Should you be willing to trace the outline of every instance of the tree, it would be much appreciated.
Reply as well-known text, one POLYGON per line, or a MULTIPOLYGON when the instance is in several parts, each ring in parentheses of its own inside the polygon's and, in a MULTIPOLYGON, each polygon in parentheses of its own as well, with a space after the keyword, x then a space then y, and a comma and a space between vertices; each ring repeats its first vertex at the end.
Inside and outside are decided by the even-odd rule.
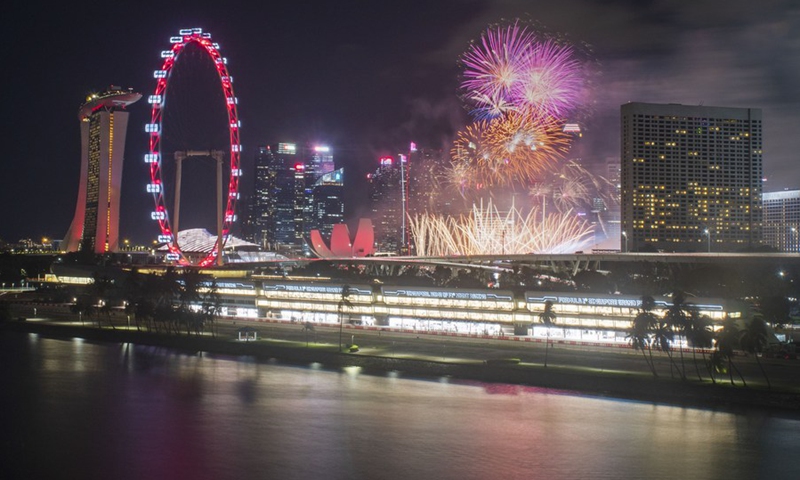
POLYGON ((681 373, 672 356, 672 344, 674 340, 674 332, 671 325, 668 321, 666 317, 661 317, 655 316, 655 322, 652 329, 653 339, 653 343, 663 352, 667 354, 670 364, 670 372, 672 377, 674 378, 674 370, 677 370, 679 374, 681 373))
POLYGON ((544 305, 544 309, 539 315, 539 321, 544 324, 547 330, 546 343, 545 357, 544 366, 547 367, 550 327, 555 323, 556 317, 555 313, 553 311, 553 301, 547 300, 544 305))
POLYGON ((349 299, 350 293, 350 286, 346 284, 342 286, 341 291, 340 301, 338 303, 338 311, 340 327, 339 334, 339 350, 341 353, 342 347, 342 340, 344 317, 344 309, 347 308, 348 310, 353 306, 349 299))
POLYGON ((639 311, 633 321, 630 329, 628 335, 634 349, 641 351, 646 363, 655 377, 658 376, 653 362, 650 335, 656 323, 656 317, 652 311, 655 307, 655 300, 650 296, 646 295, 641 297, 639 311), (645 349, 647 349, 649 356, 645 354, 645 349))
MULTIPOLYGON (((106 275, 101 275, 95 272, 93 276, 93 281, 89 288, 91 305, 100 306, 99 311, 105 315, 107 321, 112 329, 116 329, 111 321, 111 301, 112 291, 114 287, 114 281, 106 275)), ((100 328, 100 314, 97 317, 97 324, 100 328)))
POLYGON ((746 382, 738 369, 735 365, 733 361, 734 350, 739 346, 739 342, 741 335, 740 331, 734 320, 727 316, 722 323, 722 327, 717 333, 716 343, 719 360, 727 362, 727 370, 729 374, 730 384, 735 385, 733 377, 733 371, 735 369, 746 388, 746 382))
POLYGON ((216 336, 217 319, 219 318, 221 310, 221 297, 218 290, 218 286, 215 278, 211 284, 209 290, 203 298, 202 309, 202 314, 204 319, 204 323, 208 323, 211 328, 212 336, 216 336))
POLYGON ((766 323, 770 324, 775 328, 781 328, 786 324, 790 317, 790 302, 786 296, 766 296, 761 298, 760 302, 760 310, 766 323))
POLYGON ((698 380, 702 381, 696 357, 696 350, 700 347, 703 358, 703 362, 707 367, 709 375, 714 383, 716 383, 713 373, 713 370, 710 365, 706 360, 705 353, 705 349, 712 347, 713 341, 712 320, 706 315, 701 315, 699 309, 692 305, 687 305, 688 309, 688 313, 685 334, 689 346, 692 347, 693 358, 696 369, 698 380))
MULTIPOLYGON (((686 295, 682 290, 675 290, 672 295, 672 304, 667 310, 665 316, 666 327, 673 333, 670 342, 674 340, 674 335, 682 336, 686 337, 686 333, 688 326, 686 295)), ((683 348, 679 345, 679 349, 681 361, 681 367, 680 374, 682 379, 686 380, 685 366, 683 354, 683 348)))
POLYGON ((771 385, 768 377, 763 365, 760 361, 760 356, 768 346, 768 331, 766 323, 761 316, 754 316, 747 325, 740 338, 740 342, 742 349, 754 355, 758 365, 767 382, 768 388, 771 389, 771 385))
POLYGON ((185 326, 188 336, 193 330, 198 336, 202 331, 205 318, 202 312, 201 298, 201 294, 200 290, 205 280, 205 276, 196 269, 192 268, 187 268, 181 273, 179 283, 178 298, 179 302, 178 309, 177 321, 185 326), (199 305, 201 306, 200 312, 195 308, 199 305))

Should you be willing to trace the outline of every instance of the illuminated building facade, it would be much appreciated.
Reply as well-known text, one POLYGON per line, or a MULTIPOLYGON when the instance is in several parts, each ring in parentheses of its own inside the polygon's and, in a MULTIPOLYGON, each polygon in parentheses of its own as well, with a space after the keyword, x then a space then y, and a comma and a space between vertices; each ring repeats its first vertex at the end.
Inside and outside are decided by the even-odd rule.
POLYGON ((621 106, 621 242, 623 250, 632 251, 655 249, 671 252, 703 251, 718 252, 743 250, 760 244, 762 215, 762 117, 760 109, 693 106, 666 104, 629 103, 621 106))
POLYGON ((255 166, 255 187, 252 208, 254 236, 255 242, 270 250, 283 252, 292 248, 295 242, 295 171, 294 167, 298 162, 296 145, 291 143, 279 143, 258 148, 255 166))
MULTIPOLYGON (((343 220, 344 205, 342 197, 343 184, 334 185, 337 175, 334 170, 333 154, 328 146, 302 146, 292 143, 279 143, 259 148, 255 164, 255 186, 251 209, 253 240, 268 249, 292 256, 306 256, 311 253, 307 243, 311 230, 332 221, 337 212, 343 220), (322 196, 327 196, 321 213, 318 201, 322 196)), ((338 169, 338 179, 343 181, 343 171, 338 169)))
POLYGON ((782 252, 788 252, 795 253, 800 252, 800 190, 786 190, 784 191, 763 193, 764 237, 764 242, 782 252))
POLYGON ((70 252, 79 250, 96 253, 116 252, 119 248, 119 212, 125 141, 129 114, 123 108, 141 99, 141 94, 111 86, 106 92, 90 95, 79 111, 81 135, 81 173, 75 215, 62 243, 62 249, 70 252))
POLYGON ((369 197, 371 204, 371 218, 374 230, 376 248, 376 252, 396 254, 400 252, 402 244, 402 215, 403 210, 400 160, 394 157, 386 156, 380 158, 378 167, 375 172, 368 175, 368 179, 370 187, 369 197))
MULTIPOLYGON (((529 291, 517 296, 510 290, 492 289, 468 289, 349 284, 349 307, 345 308, 343 322, 363 326, 383 327, 420 333, 447 333, 482 336, 522 335, 574 342, 597 342, 607 344, 626 345, 630 343, 628 335, 633 320, 640 311, 641 296, 592 294, 573 292, 547 292, 529 291), (549 300, 558 319, 557 327, 547 329, 538 319, 549 300)), ((259 317, 285 321, 338 324, 343 285, 331 282, 292 281, 256 278, 257 291, 255 299, 259 317)), ((712 321, 712 329, 719 329, 725 318, 742 318, 746 308, 744 304, 717 299, 693 297, 692 302, 702 315, 707 315, 712 321)), ((672 305, 669 297, 654 297, 656 308, 653 313, 659 317, 672 305)), ((687 346, 685 339, 675 338, 678 345, 687 346)))
POLYGON ((317 229, 325 238, 330 238, 334 225, 344 223, 344 169, 340 168, 320 176, 313 185, 310 197, 312 205, 311 210, 311 217, 305 227, 307 231, 317 229))

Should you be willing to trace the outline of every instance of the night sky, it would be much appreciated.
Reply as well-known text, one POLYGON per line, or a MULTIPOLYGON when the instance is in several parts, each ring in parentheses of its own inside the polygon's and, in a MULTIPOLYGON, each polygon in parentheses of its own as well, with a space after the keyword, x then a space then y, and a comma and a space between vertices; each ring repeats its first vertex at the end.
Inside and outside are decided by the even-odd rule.
MULTIPOLYGON (((362 178, 381 154, 403 152, 412 140, 422 147, 448 148, 455 133, 470 120, 458 96, 458 56, 491 24, 520 17, 535 21, 548 32, 566 35, 571 41, 590 45, 598 67, 590 116, 585 123, 579 153, 586 163, 619 156, 619 106, 627 101, 763 108, 765 191, 800 187, 800 172, 795 166, 800 144, 800 8, 794 0, 676 1, 503 0, 295 1, 282 5, 272 1, 240 3, 235 1, 201 2, 60 2, 55 6, 38 1, 18 2, 4 7, 2 17, 3 144, 0 238, 11 243, 23 238, 62 238, 72 220, 78 188, 80 145, 77 111, 87 94, 114 85, 133 88, 145 97, 130 108, 120 227, 121 237, 145 243, 159 234, 149 215, 154 203, 144 189, 149 177, 142 158, 148 147, 144 126, 151 114, 146 99, 156 85, 151 73, 161 66, 160 52, 169 48, 169 38, 183 28, 200 27, 213 35, 227 61, 239 102, 244 175, 251 174, 256 146, 286 140, 328 143, 334 148, 336 163, 347 168, 347 176, 362 178)), ((365 205, 363 181, 351 184, 347 216, 356 219, 365 205)))

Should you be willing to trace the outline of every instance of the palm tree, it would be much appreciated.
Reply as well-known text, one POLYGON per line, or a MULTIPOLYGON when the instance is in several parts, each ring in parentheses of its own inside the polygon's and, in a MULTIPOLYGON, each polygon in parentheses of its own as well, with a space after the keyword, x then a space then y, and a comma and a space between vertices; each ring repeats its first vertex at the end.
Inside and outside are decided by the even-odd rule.
POLYGON ((740 341, 743 350, 754 355, 758 365, 767 382, 768 388, 771 389, 771 384, 764 368, 759 358, 761 353, 765 350, 768 344, 768 332, 766 323, 762 316, 754 316, 750 321, 742 334, 740 341))
POLYGON ((539 321, 547 327, 546 348, 544 366, 547 367, 548 352, 549 340, 549 335, 550 327, 555 323, 556 317, 555 313, 553 311, 553 302, 548 299, 545 303, 543 312, 539 314, 539 321))
POLYGON ((733 377, 733 370, 736 370, 744 386, 746 387, 746 382, 738 369, 733 362, 732 358, 735 350, 739 345, 741 334, 733 319, 726 317, 722 324, 722 329, 717 332, 717 347, 719 359, 727 361, 727 368, 731 384, 735 385, 733 377))
MULTIPOLYGON (((672 304, 667 310, 665 316, 666 326, 673 332, 673 340, 676 333, 679 339, 681 335, 685 337, 688 326, 686 295, 682 290, 675 290, 672 295, 672 304)), ((683 347, 679 344, 679 349, 681 360, 681 370, 680 372, 682 379, 686 380, 685 365, 683 355, 683 347)))
POLYGON ((202 309, 202 313, 204 320, 204 324, 207 323, 210 325, 212 336, 216 336, 217 319, 220 315, 221 309, 221 297, 218 290, 216 279, 212 280, 208 291, 203 298, 202 309))
POLYGON ((340 327, 339 334, 339 351, 341 352, 342 348, 342 344, 343 324, 344 317, 343 313, 345 308, 349 309, 353 306, 349 299, 350 293, 350 289, 349 285, 342 285, 340 300, 338 304, 338 310, 340 327))
POLYGON ((667 354, 670 364, 670 372, 672 377, 674 378, 674 372, 676 369, 680 375, 681 372, 673 358, 671 349, 674 338, 674 332, 666 317, 659 317, 655 316, 655 322, 652 329, 653 337, 653 342, 659 349, 667 354))
POLYGON ((692 305, 687 305, 688 309, 688 313, 685 334, 687 341, 692 348, 693 358, 696 369, 698 380, 702 381, 696 358, 696 350, 700 347, 703 357, 703 363, 707 365, 708 371, 713 383, 716 383, 713 372, 705 358, 705 349, 710 348, 713 344, 713 332, 711 328, 712 322, 710 318, 706 315, 700 315, 699 309, 692 305))
POLYGON ((656 318, 652 311, 655 307, 655 302, 653 297, 645 295, 641 297, 639 311, 634 319, 630 330, 628 334, 634 349, 640 350, 646 363, 655 377, 658 376, 653 363, 650 336, 650 334, 656 322, 656 318), (645 352, 646 348, 650 354, 649 359, 645 352))

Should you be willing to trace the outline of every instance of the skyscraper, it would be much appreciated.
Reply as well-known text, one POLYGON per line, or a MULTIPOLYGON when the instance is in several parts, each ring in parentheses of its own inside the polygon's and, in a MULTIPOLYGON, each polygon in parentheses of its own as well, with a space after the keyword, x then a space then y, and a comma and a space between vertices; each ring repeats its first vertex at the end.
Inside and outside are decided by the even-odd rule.
POLYGON ((106 92, 90 95, 79 110, 81 134, 81 173, 75 215, 62 243, 62 249, 69 251, 84 251, 96 253, 115 252, 119 247, 119 221, 120 195, 126 134, 129 114, 124 109, 141 98, 141 94, 112 85, 106 92))
POLYGON ((787 190, 775 192, 763 192, 764 236, 764 242, 780 251, 797 253, 800 249, 800 190, 787 190))
POLYGON ((299 163, 296 145, 292 143, 280 143, 259 148, 255 164, 255 187, 252 212, 255 242, 270 250, 282 252, 293 249, 295 241, 295 229, 294 225, 295 211, 295 166, 299 163))
POLYGON ((325 237, 330 238, 334 225, 344 223, 344 202, 343 198, 344 188, 344 169, 340 168, 325 174, 318 178, 311 189, 312 215, 305 228, 309 231, 316 229, 325 237))
POLYGON ((369 196, 371 204, 371 217, 374 229, 374 235, 377 252, 400 253, 402 245, 402 194, 400 160, 393 157, 387 156, 379 159, 379 166, 374 173, 367 175, 370 186, 369 196))
POLYGON ((691 106, 668 104, 629 103, 621 106, 621 240, 624 250, 660 249, 666 251, 734 251, 756 246, 761 242, 762 142, 761 109, 691 106))
MULTIPOLYGON (((290 255, 309 255, 311 251, 307 243, 310 231, 321 226, 319 215, 326 216, 316 211, 315 188, 320 187, 320 195, 331 194, 331 185, 326 181, 319 182, 334 172, 333 154, 328 146, 299 146, 294 143, 278 143, 259 148, 256 159, 255 188, 251 208, 253 235, 253 241, 271 250, 290 255)), ((343 221, 344 203, 338 206, 343 221)), ((339 169, 338 178, 343 180, 343 172, 339 169)), ((326 221, 334 218, 329 215, 326 221)), ((337 196, 341 201, 341 193, 337 196)))

